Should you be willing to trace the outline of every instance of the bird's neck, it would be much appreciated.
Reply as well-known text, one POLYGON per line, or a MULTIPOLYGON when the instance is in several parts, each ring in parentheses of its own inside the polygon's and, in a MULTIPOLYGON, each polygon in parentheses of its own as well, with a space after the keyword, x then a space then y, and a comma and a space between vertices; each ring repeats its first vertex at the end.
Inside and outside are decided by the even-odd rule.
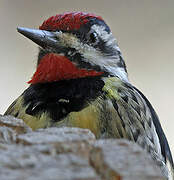
POLYGON ((54 53, 51 53, 47 54, 41 59, 39 64, 37 67, 37 69, 32 78, 28 83, 32 84, 43 83, 59 81, 64 80, 80 78, 88 77, 92 77, 99 76, 103 74, 103 72, 98 72, 94 70, 92 70, 80 69, 73 64, 67 57, 63 56, 54 53))
POLYGON ((115 72, 115 76, 122 80, 124 82, 129 83, 128 75, 124 68, 120 67, 118 67, 117 69, 116 67, 114 74, 115 72))

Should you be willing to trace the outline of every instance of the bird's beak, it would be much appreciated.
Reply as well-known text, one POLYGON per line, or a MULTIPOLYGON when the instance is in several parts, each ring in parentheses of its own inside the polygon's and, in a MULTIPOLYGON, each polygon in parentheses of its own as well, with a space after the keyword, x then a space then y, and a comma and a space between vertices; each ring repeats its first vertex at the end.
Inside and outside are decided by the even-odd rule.
POLYGON ((61 32, 53 32, 42 30, 26 28, 22 27, 18 27, 17 30, 19 33, 23 34, 23 35, 31 40, 43 48, 52 47, 56 47, 56 46, 58 42, 58 34, 61 32))

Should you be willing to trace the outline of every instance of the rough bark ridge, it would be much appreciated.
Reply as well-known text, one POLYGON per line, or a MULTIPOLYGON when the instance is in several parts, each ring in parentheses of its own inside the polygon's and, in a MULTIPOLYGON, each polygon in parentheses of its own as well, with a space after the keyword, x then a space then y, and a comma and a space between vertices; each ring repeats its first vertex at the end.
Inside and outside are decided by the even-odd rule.
POLYGON ((96 140, 94 135, 89 130, 76 128, 56 128, 56 127, 44 129, 40 129, 36 131, 32 131, 29 127, 25 125, 23 121, 9 116, 0 116, 0 179, 3 180, 68 180, 163 180, 165 179, 161 174, 160 170, 154 163, 146 152, 134 143, 124 140, 108 139, 96 140))

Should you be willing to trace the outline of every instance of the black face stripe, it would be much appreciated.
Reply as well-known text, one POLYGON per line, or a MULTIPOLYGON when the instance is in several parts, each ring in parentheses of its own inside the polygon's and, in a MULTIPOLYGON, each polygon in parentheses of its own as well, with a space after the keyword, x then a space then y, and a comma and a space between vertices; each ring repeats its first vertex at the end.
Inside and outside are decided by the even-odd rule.
POLYGON ((84 29, 88 30, 88 32, 93 25, 98 25, 104 27, 105 31, 109 33, 111 32, 109 26, 102 20, 95 18, 91 18, 89 22, 84 25, 80 28, 80 31, 84 31, 84 29))
POLYGON ((99 37, 99 40, 97 44, 93 46, 95 47, 93 48, 95 48, 103 53, 104 56, 117 56, 118 55, 118 51, 115 50, 112 46, 108 46, 104 40, 99 37))
POLYGON ((79 111, 86 106, 89 101, 93 101, 97 97, 103 93, 102 89, 104 85, 104 82, 98 77, 93 77, 89 78, 83 78, 67 80, 60 81, 56 82, 39 84, 32 85, 23 93, 24 97, 24 105, 28 105, 28 108, 26 109, 26 113, 32 115, 38 115, 44 112, 48 112, 53 121, 58 121, 62 118, 67 116, 70 112, 75 111, 79 111))

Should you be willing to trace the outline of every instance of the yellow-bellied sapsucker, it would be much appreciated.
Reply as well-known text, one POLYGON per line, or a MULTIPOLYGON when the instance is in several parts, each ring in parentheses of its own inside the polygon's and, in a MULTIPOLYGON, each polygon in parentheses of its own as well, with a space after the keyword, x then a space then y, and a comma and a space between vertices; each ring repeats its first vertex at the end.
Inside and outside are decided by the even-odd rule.
POLYGON ((50 127, 51 126, 67 126, 84 128, 88 128, 95 134, 97 138, 125 138, 137 143, 149 152, 154 160, 161 168, 165 176, 169 177, 169 168, 165 165, 169 163, 172 172, 174 167, 172 157, 168 143, 160 124, 159 120, 151 104, 143 94, 129 82, 126 67, 119 48, 115 39, 108 26, 101 17, 94 14, 79 12, 59 14, 51 17, 42 24, 38 29, 18 28, 19 32, 36 43, 40 48, 38 59, 37 68, 31 80, 29 81, 30 85, 24 92, 8 109, 5 114, 14 116, 22 119, 33 129, 50 127))

